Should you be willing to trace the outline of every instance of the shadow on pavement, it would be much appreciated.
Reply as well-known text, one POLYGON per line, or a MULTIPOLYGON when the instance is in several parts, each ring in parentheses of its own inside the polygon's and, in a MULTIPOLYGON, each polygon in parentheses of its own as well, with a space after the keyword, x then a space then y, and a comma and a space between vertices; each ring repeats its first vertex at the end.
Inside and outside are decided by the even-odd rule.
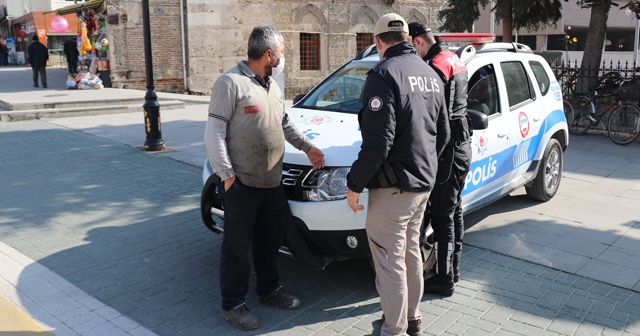
MULTIPOLYGON (((221 237, 209 232, 201 223, 198 209, 201 184, 200 169, 87 134, 54 127, 44 122, 0 124, 0 143, 4 145, 0 165, 6 178, 0 180, 0 231, 3 241, 60 275, 77 287, 161 335, 185 334, 190 335, 234 333, 234 329, 219 316, 218 263, 221 237)), ((425 326, 433 333, 451 327, 450 319, 470 328, 514 331, 523 322, 562 334, 581 323, 638 333, 640 298, 637 293, 486 250, 469 246, 464 249, 463 280, 452 298, 440 300, 427 295, 423 300, 425 326)), ((251 334, 309 334, 324 328, 341 333, 354 326, 363 333, 375 332, 379 327, 380 307, 368 262, 360 260, 333 263, 324 271, 315 271, 283 257, 280 261, 281 280, 289 292, 302 296, 303 307, 296 311, 283 311, 259 305, 251 288, 247 299, 249 307, 262 319, 262 327, 251 334)), ((477 213, 479 219, 492 214, 526 208, 527 203, 518 196, 504 199, 477 213)), ((526 223, 544 231, 552 224, 558 232, 568 229, 567 223, 531 220, 526 223)), ((484 231, 504 232, 497 235, 518 234, 517 220, 484 231)), ((474 218, 468 217, 469 226, 473 227, 474 218)))

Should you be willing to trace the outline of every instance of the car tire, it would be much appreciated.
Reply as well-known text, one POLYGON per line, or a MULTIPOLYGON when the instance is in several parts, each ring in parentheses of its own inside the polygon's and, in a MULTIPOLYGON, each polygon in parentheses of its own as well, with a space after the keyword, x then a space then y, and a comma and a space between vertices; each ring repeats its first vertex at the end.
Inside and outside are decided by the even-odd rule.
POLYGON ((214 207, 219 209, 223 207, 216 198, 215 195, 215 190, 217 183, 219 179, 214 173, 208 179, 203 188, 201 195, 201 214, 202 220, 206 227, 212 231, 218 233, 222 233, 223 229, 220 224, 215 221, 211 213, 211 209, 214 207))
POLYGON ((557 192, 562 178, 563 160, 563 153, 560 144, 557 140, 552 138, 547 145, 535 178, 529 185, 525 186, 526 192, 529 197, 535 200, 546 202, 553 198, 557 192))
POLYGON ((433 266, 435 265, 436 257, 434 246, 435 240, 433 231, 431 230, 430 234, 426 237, 422 243, 421 250, 423 261, 423 268, 424 280, 434 275, 434 270, 433 266))

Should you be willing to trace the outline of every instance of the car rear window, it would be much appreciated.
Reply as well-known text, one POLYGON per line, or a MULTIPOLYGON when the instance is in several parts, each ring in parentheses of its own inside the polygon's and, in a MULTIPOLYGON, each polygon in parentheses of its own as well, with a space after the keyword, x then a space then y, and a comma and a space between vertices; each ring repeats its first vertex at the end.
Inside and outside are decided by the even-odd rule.
POLYGON ((542 64, 536 61, 530 61, 529 63, 536 79, 538 85, 543 96, 546 95, 549 90, 550 84, 550 80, 545 69, 542 64))

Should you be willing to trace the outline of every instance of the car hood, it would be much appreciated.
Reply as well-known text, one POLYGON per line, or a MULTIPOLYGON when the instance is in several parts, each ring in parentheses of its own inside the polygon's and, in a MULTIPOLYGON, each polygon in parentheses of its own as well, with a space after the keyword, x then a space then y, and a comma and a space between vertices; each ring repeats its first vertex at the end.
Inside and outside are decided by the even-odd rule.
MULTIPOLYGON (((350 167, 357 157, 361 144, 361 137, 357 115, 345 113, 323 111, 291 107, 287 111, 289 117, 296 125, 312 142, 317 148, 321 149, 325 156, 325 166, 341 166, 350 167)), ((296 149, 287 142, 285 150, 284 163, 302 165, 310 165, 309 161, 305 153, 296 149)))

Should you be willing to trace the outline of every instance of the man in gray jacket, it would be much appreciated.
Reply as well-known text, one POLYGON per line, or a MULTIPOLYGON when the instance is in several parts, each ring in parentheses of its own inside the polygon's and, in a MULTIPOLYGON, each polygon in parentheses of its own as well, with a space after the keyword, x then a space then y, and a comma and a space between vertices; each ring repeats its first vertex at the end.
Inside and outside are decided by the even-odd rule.
POLYGON ((271 74, 277 69, 281 71, 284 64, 284 39, 278 31, 270 27, 255 27, 251 33, 248 43, 248 60, 241 62, 218 79, 212 90, 205 132, 205 144, 214 170, 223 182, 224 196, 225 223, 220 266, 220 282, 222 301, 222 316, 237 328, 250 331, 259 327, 259 320, 250 313, 245 304, 245 297, 248 291, 250 271, 249 251, 252 251, 256 276, 258 301, 285 309, 297 309, 300 305, 300 299, 283 291, 279 281, 276 262, 278 251, 284 239, 287 205, 281 179, 285 140, 298 149, 304 151, 315 169, 324 168, 324 156, 290 120, 285 112, 282 94, 271 74))

